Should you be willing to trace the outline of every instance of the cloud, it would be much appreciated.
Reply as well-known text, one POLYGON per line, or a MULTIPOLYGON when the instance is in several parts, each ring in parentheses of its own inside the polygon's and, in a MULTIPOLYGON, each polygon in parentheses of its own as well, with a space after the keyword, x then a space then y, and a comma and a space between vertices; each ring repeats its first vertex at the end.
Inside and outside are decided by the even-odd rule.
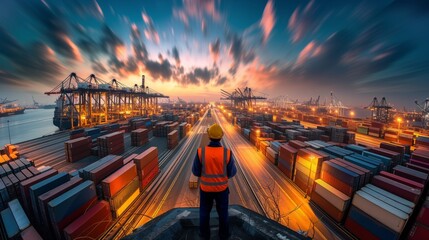
POLYGON ((0 68, 0 86, 4 85, 7 86, 14 86, 27 87, 31 86, 27 82, 21 79, 17 76, 9 72, 2 71, 0 68))
POLYGON ((101 62, 97 61, 93 61, 92 64, 92 69, 96 72, 101 74, 105 74, 109 72, 108 71, 101 62))
POLYGON ((220 39, 218 38, 217 37, 216 41, 209 44, 209 49, 210 55, 214 63, 215 64, 216 64, 218 59, 219 59, 220 49, 220 39))
POLYGON ((64 68, 57 58, 54 51, 47 45, 39 42, 35 42, 27 47, 23 46, 19 43, 2 28, 0 26, 0 41, 3 45, 0 49, 0 55, 2 55, 8 60, 12 67, 15 77, 11 77, 11 73, 7 79, 11 80, 19 78, 24 78, 28 81, 33 82, 39 82, 48 85, 57 83, 58 77, 62 72, 64 68))
POLYGON ((135 24, 132 24, 131 27, 131 40, 133 52, 134 55, 137 60, 143 62, 147 60, 148 56, 148 52, 146 47, 144 43, 142 37, 141 39, 141 34, 138 28, 135 24))
POLYGON ((172 55, 176 62, 176 66, 180 66, 181 63, 179 53, 177 47, 173 47, 172 51, 172 55))
POLYGON ((289 31, 292 33, 292 42, 297 42, 303 39, 305 35, 314 31, 319 28, 319 26, 323 23, 327 16, 322 16, 318 9, 315 5, 315 1, 311 0, 301 12, 299 5, 294 11, 289 19, 288 26, 289 31))
POLYGON ((150 75, 154 78, 158 80, 165 81, 169 81, 173 74, 172 67, 170 63, 167 59, 165 59, 160 62, 149 60, 145 61, 145 66, 146 70, 150 72, 150 75))
POLYGON ((236 73, 241 63, 245 64, 246 65, 255 59, 255 54, 253 50, 247 50, 244 44, 243 40, 244 39, 236 34, 232 34, 226 39, 229 39, 231 44, 229 51, 230 56, 233 58, 233 62, 229 70, 229 73, 234 76, 236 73))
POLYGON ((40 2, 35 4, 25 1, 19 1, 23 10, 31 16, 32 16, 35 21, 33 24, 34 25, 38 24, 40 26, 33 26, 42 30, 41 31, 49 41, 53 47, 58 53, 67 58, 73 60, 78 61, 82 61, 81 55, 79 50, 74 43, 70 37, 70 34, 68 30, 68 23, 61 14, 61 11, 54 6, 48 7, 40 2))
POLYGON ((219 75, 215 83, 216 86, 219 86, 225 84, 228 80, 229 79, 225 76, 223 76, 219 75))
POLYGON ((190 18, 202 21, 202 30, 204 34, 207 26, 205 20, 207 16, 215 21, 219 21, 221 19, 221 15, 217 7, 216 0, 183 0, 183 8, 173 8, 173 16, 177 18, 182 21, 182 22, 188 30, 190 26, 190 18))
POLYGON ((274 11, 274 4, 272 0, 269 0, 266 5, 263 13, 262 18, 259 24, 263 31, 263 44, 265 44, 267 42, 276 22, 276 19, 274 11))
POLYGON ((219 70, 216 66, 210 69, 206 67, 202 68, 200 67, 196 67, 186 74, 183 75, 180 82, 183 85, 189 85, 187 84, 198 85, 202 84, 204 85, 208 84, 219 75, 219 70))
POLYGON ((204 19, 201 23, 201 29, 204 36, 207 36, 207 32, 208 32, 207 28, 207 24, 205 20, 204 19))
POLYGON ((142 12, 142 18, 146 26, 146 28, 144 31, 145 36, 148 40, 152 41, 157 44, 161 43, 160 42, 160 38, 158 32, 157 32, 152 19, 144 12, 142 12))

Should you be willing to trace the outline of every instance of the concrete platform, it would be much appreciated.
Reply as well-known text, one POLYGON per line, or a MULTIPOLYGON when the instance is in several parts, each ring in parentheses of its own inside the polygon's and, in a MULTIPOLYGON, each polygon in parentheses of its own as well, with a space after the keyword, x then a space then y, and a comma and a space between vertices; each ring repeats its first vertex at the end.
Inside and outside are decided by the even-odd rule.
MULTIPOLYGON (((140 228, 135 230, 133 233, 123 238, 123 240, 152 239, 157 239, 161 240, 170 239, 180 240, 189 239, 200 239, 199 234, 199 208, 175 208, 152 220, 140 228)), ((229 209, 229 216, 231 237, 228 239, 266 239, 287 240, 310 239, 299 234, 282 225, 241 206, 237 205, 232 205, 229 209)), ((215 207, 211 213, 211 239, 219 239, 218 232, 218 219, 215 207)))

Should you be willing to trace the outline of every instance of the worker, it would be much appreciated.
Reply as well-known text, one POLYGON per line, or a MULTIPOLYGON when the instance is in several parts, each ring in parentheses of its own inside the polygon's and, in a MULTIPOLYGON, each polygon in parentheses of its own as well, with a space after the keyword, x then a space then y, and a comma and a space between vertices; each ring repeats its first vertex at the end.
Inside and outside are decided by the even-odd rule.
POLYGON ((220 142, 223 136, 222 128, 218 124, 214 124, 207 129, 207 131, 210 142, 206 147, 199 148, 193 164, 192 171, 195 176, 200 177, 200 236, 204 239, 210 239, 210 213, 213 205, 213 201, 216 201, 216 208, 219 219, 219 235, 220 239, 226 239, 230 237, 228 221, 228 208, 229 196, 228 179, 233 177, 236 173, 236 168, 231 150, 223 147, 220 142))

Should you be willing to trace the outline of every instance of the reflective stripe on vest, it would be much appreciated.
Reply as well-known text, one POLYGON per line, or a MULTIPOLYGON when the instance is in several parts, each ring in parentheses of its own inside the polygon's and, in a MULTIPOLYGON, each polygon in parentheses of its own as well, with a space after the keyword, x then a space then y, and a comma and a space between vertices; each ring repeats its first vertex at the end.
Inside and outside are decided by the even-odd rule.
POLYGON ((202 166, 201 178, 201 182, 200 187, 203 191, 210 192, 219 192, 225 190, 228 186, 227 165, 229 161, 230 155, 230 150, 222 147, 204 147, 199 149, 198 148, 198 152, 202 166))

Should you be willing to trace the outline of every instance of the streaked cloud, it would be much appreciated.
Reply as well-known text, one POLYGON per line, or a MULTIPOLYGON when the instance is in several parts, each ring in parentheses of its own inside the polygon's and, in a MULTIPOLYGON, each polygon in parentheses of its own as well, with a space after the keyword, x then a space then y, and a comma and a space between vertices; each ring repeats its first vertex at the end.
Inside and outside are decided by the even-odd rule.
POLYGON ((142 18, 146 26, 145 31, 144 29, 144 34, 147 39, 154 42, 154 43, 159 44, 160 42, 160 38, 158 33, 154 25, 152 18, 151 18, 144 12, 142 12, 142 18))
POLYGON ((269 0, 266 5, 263 13, 262 18, 259 24, 263 31, 263 43, 265 44, 267 42, 272 31, 276 22, 276 18, 274 10, 274 4, 273 0, 269 0))

